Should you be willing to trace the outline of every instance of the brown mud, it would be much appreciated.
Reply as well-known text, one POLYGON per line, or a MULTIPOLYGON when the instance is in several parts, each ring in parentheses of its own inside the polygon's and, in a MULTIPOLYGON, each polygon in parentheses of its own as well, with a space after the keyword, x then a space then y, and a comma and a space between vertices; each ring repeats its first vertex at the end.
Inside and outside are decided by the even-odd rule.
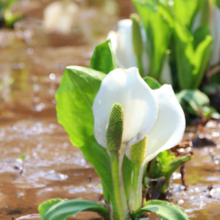
MULTIPOLYGON (((117 6, 115 12, 108 16, 105 7, 97 0, 87 0, 77 1, 80 7, 73 33, 66 36, 57 33, 46 34, 42 27, 43 8, 52 1, 46 0, 23 0, 13 7, 15 11, 23 11, 26 17, 15 25, 15 30, 0 29, 0 220, 10 220, 14 217, 18 218, 22 216, 30 215, 19 219, 41 219, 28 214, 37 213, 37 206, 44 201, 53 198, 84 199, 97 201, 101 192, 99 178, 90 164, 86 162, 78 148, 71 146, 68 136, 61 125, 57 123, 55 106, 56 106, 55 94, 66 65, 74 65, 89 66, 90 59, 95 45, 105 40, 108 30, 115 29, 118 19, 128 17, 134 10, 128 0, 115 0, 117 6), (26 156, 24 164, 20 164, 16 159, 22 155, 26 156)), ((207 220, 212 219, 220 219, 220 213, 219 209, 220 199, 220 123, 211 120, 202 130, 195 127, 187 128, 184 139, 193 141, 195 147, 193 149, 195 156, 186 166, 186 180, 189 185, 189 190, 185 192, 181 185, 179 170, 173 175, 172 194, 171 201, 183 207, 191 219, 207 220)), ((90 213, 82 213, 71 219, 86 219, 97 218, 98 215, 90 213)))

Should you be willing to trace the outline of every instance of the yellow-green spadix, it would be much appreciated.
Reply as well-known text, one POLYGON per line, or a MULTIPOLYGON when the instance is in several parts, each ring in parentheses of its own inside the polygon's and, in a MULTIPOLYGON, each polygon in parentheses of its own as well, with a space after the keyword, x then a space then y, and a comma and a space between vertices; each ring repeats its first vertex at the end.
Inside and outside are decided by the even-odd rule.
POLYGON ((118 102, 122 107, 123 111, 123 132, 121 142, 122 149, 127 150, 127 155, 130 159, 130 147, 140 141, 148 135, 148 140, 145 158, 145 162, 150 160, 162 151, 173 147, 181 141, 185 127, 185 119, 184 114, 180 106, 170 85, 165 85, 156 90, 152 90, 140 76, 137 67, 133 67, 128 69, 115 69, 108 74, 103 81, 93 103, 94 129, 95 138, 100 145, 107 148, 107 143, 106 136, 109 124, 110 113, 113 105, 118 102))

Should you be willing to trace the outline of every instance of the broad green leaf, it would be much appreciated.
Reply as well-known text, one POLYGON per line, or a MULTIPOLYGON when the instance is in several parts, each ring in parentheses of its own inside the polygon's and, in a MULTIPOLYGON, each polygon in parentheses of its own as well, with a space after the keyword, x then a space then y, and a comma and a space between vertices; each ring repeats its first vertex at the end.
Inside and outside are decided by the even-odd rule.
POLYGON ((220 8, 220 0, 214 0, 216 1, 216 5, 220 8))
POLYGON ((199 116, 201 111, 202 111, 202 107, 206 105, 209 105, 209 99, 207 95, 198 90, 184 90, 176 94, 176 96, 183 109, 186 110, 186 109, 190 111, 190 113, 195 114, 193 115, 199 116))
POLYGON ((58 204, 62 201, 66 201, 65 200, 59 199, 53 199, 46 201, 42 203, 38 206, 38 210, 41 216, 42 220, 44 219, 44 216, 49 209, 54 206, 58 204))
POLYGON ((97 46, 94 51, 93 54, 90 65, 90 68, 107 74, 111 71, 117 68, 116 62, 115 60, 115 56, 112 50, 112 48, 110 40, 107 41, 97 46))
MULTIPOLYGON (((96 171, 101 178, 105 195, 109 195, 109 199, 111 196, 112 203, 114 203, 114 196, 112 193, 113 189, 111 173, 110 161, 109 156, 105 148, 101 147, 97 142, 94 137, 93 128, 94 119, 93 118, 92 107, 93 101, 98 91, 102 81, 106 75, 100 72, 83 67, 72 66, 67 68, 64 74, 59 88, 56 94, 57 106, 57 113, 58 121, 65 129, 69 135, 71 141, 74 146, 80 147, 83 153, 85 158, 93 165, 96 171)), ((108 198, 104 198, 108 201, 108 198)))
POLYGON ((108 211, 107 209, 98 204, 94 202, 83 200, 69 200, 53 199, 45 202, 41 204, 38 208, 42 220, 66 220, 67 218, 77 214, 78 212, 85 211, 89 211, 96 212, 103 216, 105 219, 109 219, 108 211))
POLYGON ((148 85, 151 89, 159 89, 161 86, 159 82, 153 78, 148 76, 147 76, 143 78, 144 80, 148 85))
POLYGON ((171 203, 163 201, 157 200, 150 200, 144 204, 144 207, 134 212, 135 219, 137 219, 143 214, 147 212, 153 212, 155 213, 164 220, 188 220, 188 218, 186 214, 182 208, 171 203))
POLYGON ((92 136, 87 139, 91 143, 89 144, 85 144, 84 146, 80 147, 80 149, 83 153, 84 156, 87 161, 93 165, 100 178, 101 178, 105 199, 106 200, 113 203, 115 202, 114 200, 113 185, 111 171, 111 167, 110 158, 108 154, 106 149, 100 146, 95 139, 94 136, 92 136))
MULTIPOLYGON (((195 16, 199 9, 201 4, 201 0, 172 0, 174 4, 173 3, 175 18, 180 21, 179 22, 189 28, 190 28, 193 22, 195 16)), ((170 0, 169 3, 170 5, 170 0)))
POLYGON ((175 20, 177 20, 184 26, 190 29, 190 28, 192 25, 195 17, 199 9, 201 8, 202 2, 201 0, 158 0, 158 3, 164 7, 171 13, 175 20))
POLYGON ((88 68, 75 66, 67 67, 61 81, 60 86, 56 94, 57 106, 56 105, 57 112, 58 122, 63 125, 70 137, 71 141, 74 146, 80 147, 91 144, 90 137, 93 136, 93 124, 94 122, 92 110, 93 101, 100 87, 101 83, 105 76, 105 74, 88 68))
POLYGON ((148 75, 154 78, 159 81, 161 78, 161 72, 166 54, 166 51, 168 47, 170 41, 171 31, 168 23, 164 16, 160 13, 160 9, 162 11, 162 7, 156 5, 153 1, 145 2, 137 0, 133 0, 135 7, 141 18, 146 32, 147 38, 147 49, 148 57, 150 65, 149 69, 149 73, 148 75), (159 33, 164 33, 162 34, 157 34, 159 33))
POLYGON ((193 45, 195 50, 199 45, 206 37, 206 36, 210 35, 210 31, 208 25, 202 25, 198 28, 197 28, 193 34, 194 40, 193 45))
POLYGON ((211 48, 212 38, 210 35, 206 35, 205 39, 198 45, 194 54, 194 60, 192 57, 191 60, 194 66, 194 68, 192 72, 192 76, 191 89, 197 89, 200 85, 206 70, 209 60, 211 52, 211 48))
POLYGON ((211 51, 211 44, 212 40, 211 36, 207 32, 207 26, 202 26, 198 33, 196 33, 195 37, 185 28, 179 23, 175 22, 174 34, 175 44, 175 51, 177 68, 179 85, 181 90, 186 89, 196 89, 198 88, 205 73, 208 63, 211 51), (194 44, 194 37, 196 42, 194 44), (201 35, 198 37, 199 33, 201 35), (196 48, 193 47, 196 46, 196 48))
POLYGON ((177 68, 178 82, 181 90, 185 88, 189 88, 191 86, 192 70, 192 66, 190 62, 191 61, 191 57, 193 53, 193 37, 186 28, 182 27, 179 23, 175 22, 174 35, 174 40, 175 42, 174 49, 173 53, 175 53, 175 60, 177 68))

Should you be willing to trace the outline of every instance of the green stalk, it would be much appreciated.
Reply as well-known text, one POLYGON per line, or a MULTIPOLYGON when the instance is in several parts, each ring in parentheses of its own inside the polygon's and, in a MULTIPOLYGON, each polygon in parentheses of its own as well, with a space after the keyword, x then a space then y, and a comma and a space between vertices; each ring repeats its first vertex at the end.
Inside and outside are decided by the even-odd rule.
POLYGON ((112 107, 110 116, 109 120, 109 124, 107 130, 106 138, 107 144, 107 148, 110 153, 111 163, 111 168, 113 183, 115 202, 113 205, 113 209, 114 215, 115 220, 124 220, 127 218, 128 214, 128 210, 126 207, 126 199, 123 181, 122 170, 122 165, 121 161, 123 161, 123 154, 120 152, 123 151, 122 147, 123 121, 123 109, 121 104, 119 103, 115 103, 112 107))
POLYGON ((147 134, 147 136, 137 143, 131 146, 130 150, 130 154, 131 160, 134 164, 133 173, 133 178, 132 182, 133 190, 133 197, 135 198, 130 198, 129 200, 130 208, 133 210, 131 211, 135 211, 141 207, 142 197, 142 189, 143 169, 143 163, 145 159, 145 156, 147 152, 148 136, 147 134))
POLYGON ((127 149, 126 144, 122 144, 121 149, 119 152, 119 176, 120 186, 119 184, 120 189, 120 193, 122 205, 122 209, 125 217, 125 219, 129 218, 129 213, 127 197, 125 191, 123 176, 122 167, 124 156, 127 149))
POLYGON ((117 220, 125 220, 122 207, 122 203, 120 193, 120 189, 119 172, 119 156, 118 152, 114 151, 110 151, 111 160, 112 174, 113 184, 114 188, 114 192, 116 205, 117 207, 114 208, 114 213, 117 209, 117 213, 114 214, 116 219, 117 220))
POLYGON ((142 57, 141 56, 137 56, 137 61, 139 72, 142 78, 144 77, 144 74, 142 62, 142 57))
POLYGON ((132 209, 134 211, 140 208, 141 207, 142 195, 142 181, 139 181, 143 179, 138 175, 140 175, 140 171, 142 163, 136 163, 134 164, 133 175, 133 181, 134 197, 134 201, 132 209))

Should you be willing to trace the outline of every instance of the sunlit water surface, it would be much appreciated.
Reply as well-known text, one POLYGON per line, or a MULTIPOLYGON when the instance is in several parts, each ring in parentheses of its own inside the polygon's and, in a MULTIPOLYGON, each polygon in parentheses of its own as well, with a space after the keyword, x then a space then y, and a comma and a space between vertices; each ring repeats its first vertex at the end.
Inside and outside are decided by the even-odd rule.
MULTIPOLYGON (((24 0, 15 5, 14 11, 22 10, 26 15, 25 19, 17 23, 14 30, 0 30, 0 37, 0 174, 0 219, 7 219, 11 220, 13 216, 17 218, 22 216, 29 215, 20 219, 40 219, 38 216, 28 214, 37 213, 37 206, 44 201, 53 198, 83 199, 98 201, 101 193, 100 180, 91 165, 86 162, 78 148, 72 146, 67 135, 62 126, 57 123, 55 105, 56 107, 55 93, 58 88, 64 70, 67 65, 89 66, 90 59, 95 45, 104 41, 109 30, 115 28, 119 18, 128 17, 133 10, 129 1, 122 0, 118 2, 111 13, 96 0, 78 1, 80 8, 73 32, 69 35, 55 34, 46 34, 42 27, 43 8, 52 1, 24 0), (26 156, 24 165, 16 160, 22 155, 26 156)), ((211 120, 201 132, 195 127, 187 128, 184 140, 193 140, 196 148, 193 149, 195 156, 186 166, 186 178, 190 190, 184 191, 180 184, 180 176, 178 170, 173 178, 171 201, 183 207, 191 219, 209 220, 214 219, 220 219, 219 209, 220 201, 220 123, 211 120), (208 190, 211 185, 212 189, 208 190)), ((82 213, 71 219, 82 219, 97 218, 97 215, 89 213, 82 213)), ((153 215, 150 219, 159 219, 153 215)))

